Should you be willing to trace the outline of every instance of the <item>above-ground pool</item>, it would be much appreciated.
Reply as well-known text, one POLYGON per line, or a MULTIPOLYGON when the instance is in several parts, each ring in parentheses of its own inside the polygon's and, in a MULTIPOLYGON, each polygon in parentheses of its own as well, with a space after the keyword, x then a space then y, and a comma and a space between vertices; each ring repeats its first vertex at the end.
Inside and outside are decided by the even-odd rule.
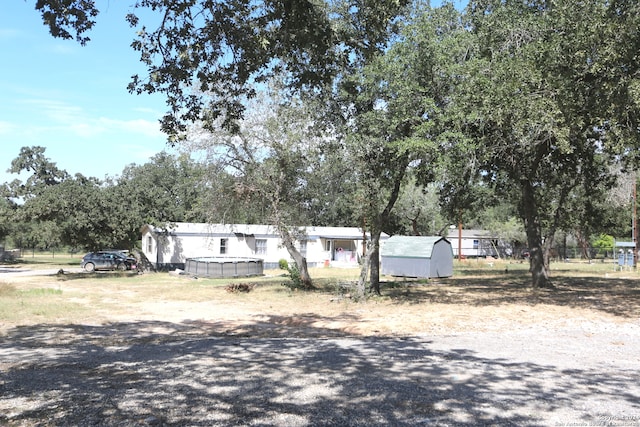
POLYGON ((235 277, 241 277, 258 276, 263 275, 263 260, 254 258, 210 257, 202 257, 198 258, 190 258, 185 261, 185 269, 186 273, 197 276, 216 278, 235 277))

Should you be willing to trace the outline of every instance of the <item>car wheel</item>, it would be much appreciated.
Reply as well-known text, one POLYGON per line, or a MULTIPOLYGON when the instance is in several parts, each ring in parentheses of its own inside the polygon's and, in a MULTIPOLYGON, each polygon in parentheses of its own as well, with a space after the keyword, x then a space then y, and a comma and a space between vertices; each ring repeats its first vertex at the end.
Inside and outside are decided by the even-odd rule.
POLYGON ((92 263, 88 263, 84 265, 84 267, 85 271, 89 272, 93 272, 95 269, 95 265, 92 263))
POLYGON ((120 271, 125 271, 126 269, 126 264, 124 263, 120 263, 117 265, 117 269, 120 271))

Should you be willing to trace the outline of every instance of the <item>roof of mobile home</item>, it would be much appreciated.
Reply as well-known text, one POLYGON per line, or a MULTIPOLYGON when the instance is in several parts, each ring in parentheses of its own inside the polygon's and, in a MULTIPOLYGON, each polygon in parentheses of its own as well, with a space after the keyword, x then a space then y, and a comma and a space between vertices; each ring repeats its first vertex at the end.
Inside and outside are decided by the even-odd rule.
MULTIPOLYGON (((222 235, 237 234, 247 236, 261 237, 278 236, 275 226, 270 225, 248 224, 223 224, 189 223, 179 222, 169 224, 165 227, 160 227, 151 225, 147 225, 142 228, 143 234, 146 229, 159 234, 166 232, 171 235, 222 235)), ((357 227, 325 227, 307 226, 299 228, 304 230, 309 239, 325 238, 334 239, 340 239, 363 240, 363 233, 361 229, 357 227)), ((387 239, 389 236, 383 232, 380 239, 387 239)), ((367 239, 370 233, 366 233, 367 239)))

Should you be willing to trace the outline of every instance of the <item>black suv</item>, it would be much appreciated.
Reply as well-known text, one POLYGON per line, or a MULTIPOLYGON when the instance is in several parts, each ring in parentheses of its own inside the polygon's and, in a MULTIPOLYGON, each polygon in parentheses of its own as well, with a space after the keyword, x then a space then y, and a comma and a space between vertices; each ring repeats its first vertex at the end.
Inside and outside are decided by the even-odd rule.
POLYGON ((113 251, 100 251, 86 254, 83 258, 80 267, 89 272, 92 272, 96 270, 131 270, 137 268, 137 262, 135 258, 129 257, 121 252, 113 251))

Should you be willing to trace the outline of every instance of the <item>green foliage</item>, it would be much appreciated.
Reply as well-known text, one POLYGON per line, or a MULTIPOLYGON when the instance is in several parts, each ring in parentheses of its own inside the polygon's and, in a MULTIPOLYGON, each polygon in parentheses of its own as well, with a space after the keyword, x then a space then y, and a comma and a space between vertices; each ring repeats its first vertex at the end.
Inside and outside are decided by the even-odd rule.
POLYGON ((35 8, 41 12, 44 24, 47 25, 52 36, 64 39, 71 39, 75 38, 80 44, 84 45, 91 39, 83 34, 92 28, 95 23, 94 19, 98 14, 98 9, 96 8, 94 0, 76 0, 72 1, 46 0, 38 0, 35 8))
MULTIPOLYGON (((288 84, 293 90, 305 90, 331 82, 342 64, 363 54, 363 50, 374 52, 384 47, 385 39, 379 36, 406 1, 367 1, 362 5, 339 1, 333 11, 330 3, 317 0, 285 2, 258 1, 250 2, 235 2, 199 0, 174 5, 163 0, 148 0, 135 5, 163 11, 162 24, 155 29, 146 27, 132 45, 140 53, 142 62, 147 66, 148 76, 135 76, 128 88, 134 92, 160 92, 166 95, 170 111, 161 121, 163 130, 175 140, 180 138, 190 122, 202 122, 207 130, 213 130, 219 117, 223 128, 233 131, 239 130, 237 122, 245 111, 244 98, 255 95, 255 82, 262 83, 279 74, 286 75, 288 84), (194 86, 202 92, 195 96, 192 90, 194 86)), ((126 17, 132 26, 139 26, 138 11, 126 17)))
POLYGON ((394 213, 393 217, 398 224, 396 230, 388 229, 383 230, 388 234, 413 235, 439 235, 450 223, 444 219, 440 212, 440 208, 436 185, 430 185, 423 187, 417 184, 414 179, 410 179, 403 187, 402 192, 394 209, 394 213))
POLYGON ((10 184, 5 196, 24 198, 23 204, 12 203, 7 197, 0 204, 0 211, 15 219, 11 224, 0 226, 0 239, 3 234, 9 235, 15 246, 45 249, 67 246, 89 250, 108 248, 133 249, 140 238, 139 230, 146 223, 162 224, 172 221, 205 221, 200 206, 202 189, 201 185, 203 170, 187 157, 177 157, 161 153, 152 158, 151 162, 141 166, 128 166, 117 183, 110 180, 103 182, 95 178, 88 178, 78 174, 72 177, 56 168, 55 164, 44 156, 44 147, 22 147, 19 155, 12 163, 12 171, 18 173, 24 170, 34 172, 23 184, 17 180, 10 184))
POLYGON ((121 214, 138 229, 146 224, 164 224, 170 222, 205 222, 206 216, 202 196, 207 190, 205 186, 205 170, 203 166, 190 159, 187 155, 176 156, 161 152, 152 157, 150 161, 142 165, 132 165, 127 167, 114 185, 110 189, 111 197, 122 201, 121 205, 127 206, 126 211, 121 214))
POLYGON ((32 174, 24 182, 16 181, 11 182, 8 186, 10 190, 10 197, 28 199, 37 195, 45 189, 58 184, 68 178, 68 173, 60 169, 44 155, 46 148, 39 146, 22 147, 18 156, 12 160, 9 172, 13 173, 28 172, 32 174))
POLYGON ((137 224, 129 224, 121 213, 132 206, 120 206, 118 199, 109 198, 109 188, 102 187, 101 182, 94 178, 87 178, 77 175, 67 179, 57 185, 46 188, 38 197, 26 201, 20 212, 26 221, 33 224, 32 236, 38 243, 38 247, 45 248, 54 247, 61 244, 91 250, 95 250, 106 247, 115 247, 132 248, 134 242, 139 240, 139 232, 135 229, 137 224))
MULTIPOLYGON (((361 67, 343 78, 338 95, 343 109, 350 112, 345 131, 345 142, 351 162, 358 178, 355 184, 358 215, 372 236, 371 257, 365 260, 358 289, 363 289, 369 267, 371 288, 379 294, 379 237, 382 230, 397 231, 398 213, 393 213, 410 171, 415 172, 421 185, 425 185, 434 180, 442 152, 438 135, 443 111, 450 103, 452 84, 450 66, 460 52, 456 38, 465 32, 459 14, 451 5, 436 9, 427 8, 416 10, 412 20, 399 23, 397 40, 391 30, 387 32, 388 41, 396 41, 386 50, 367 57, 361 67)), ((404 214, 416 219, 416 210, 404 205, 404 214)))
POLYGON ((287 270, 290 281, 281 284, 291 290, 302 290, 306 288, 302 280, 299 269, 295 263, 294 263, 289 266, 285 269, 287 270))
POLYGON ((603 255, 607 253, 607 252, 612 253, 614 249, 615 240, 613 236, 608 235, 604 234, 601 234, 594 239, 592 243, 592 247, 598 250, 598 255, 603 255))
MULTIPOLYGON (((614 183, 613 166, 634 150, 620 151, 625 144, 638 144, 638 135, 628 135, 629 125, 636 127, 638 110, 631 101, 624 112, 615 106, 629 101, 631 83, 639 71, 637 62, 624 60, 629 44, 618 39, 617 28, 629 29, 638 19, 635 14, 627 14, 629 8, 636 10, 637 6, 594 0, 580 3, 565 1, 546 3, 471 1, 469 16, 474 43, 468 47, 470 54, 460 70, 464 78, 455 92, 456 109, 463 111, 460 129, 476 144, 478 169, 485 185, 509 198, 518 207, 532 252, 534 286, 548 284, 548 253, 557 230, 577 228, 578 234, 590 236, 602 217, 603 206, 592 201, 602 199, 614 183), (624 82, 615 88, 613 80, 624 82)), ((638 35, 628 34, 634 41, 638 35)))
POLYGON ((279 269, 284 270, 288 270, 288 261, 285 259, 280 259, 278 263, 279 267, 279 269))
POLYGON ((2 246, 1 243, 4 242, 5 237, 11 233, 12 227, 13 222, 14 224, 13 218, 15 210, 15 205, 7 199, 0 196, 0 218, 4 218, 0 223, 0 246, 2 246))

